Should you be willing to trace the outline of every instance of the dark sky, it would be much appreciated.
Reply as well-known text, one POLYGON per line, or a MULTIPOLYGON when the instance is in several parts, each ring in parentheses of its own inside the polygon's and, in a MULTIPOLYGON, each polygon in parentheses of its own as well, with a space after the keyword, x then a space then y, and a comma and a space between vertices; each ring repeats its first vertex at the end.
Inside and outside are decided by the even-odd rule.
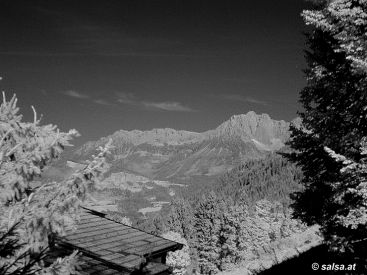
POLYGON ((302 70, 305 66, 303 57, 304 41, 304 26, 300 13, 306 4, 303 0, 234 1, 230 0, 143 0, 34 1, 0 0, 0 75, 3 79, 0 83, 0 88, 10 96, 13 92, 17 93, 21 109, 27 119, 31 119, 30 105, 34 105, 40 114, 44 116, 43 122, 57 124, 63 131, 74 127, 83 135, 74 143, 80 143, 107 135, 119 129, 148 129, 166 127, 197 131, 204 131, 215 127, 234 114, 248 113, 251 109, 260 114, 264 112, 276 119, 292 120, 296 115, 298 94, 305 83, 302 70))

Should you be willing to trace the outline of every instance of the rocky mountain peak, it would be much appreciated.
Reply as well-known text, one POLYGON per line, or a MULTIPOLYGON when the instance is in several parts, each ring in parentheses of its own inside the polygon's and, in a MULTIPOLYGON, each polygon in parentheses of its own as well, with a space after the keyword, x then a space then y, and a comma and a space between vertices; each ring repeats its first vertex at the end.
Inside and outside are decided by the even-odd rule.
POLYGON ((253 111, 251 111, 246 114, 236 115, 233 116, 228 120, 224 122, 214 130, 207 132, 210 137, 218 137, 228 139, 238 137, 244 141, 248 141, 255 140, 262 143, 267 144, 272 144, 274 140, 284 141, 288 138, 289 134, 288 133, 289 123, 282 121, 272 120, 268 114, 257 114, 253 111))

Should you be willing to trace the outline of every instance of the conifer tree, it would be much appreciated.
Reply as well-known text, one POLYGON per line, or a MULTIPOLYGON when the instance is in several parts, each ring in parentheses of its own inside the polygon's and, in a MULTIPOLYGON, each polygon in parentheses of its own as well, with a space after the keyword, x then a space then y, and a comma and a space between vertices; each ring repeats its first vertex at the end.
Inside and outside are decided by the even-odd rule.
POLYGON ((194 229, 194 212, 190 203, 186 200, 182 198, 176 198, 172 201, 170 211, 167 217, 167 224, 169 229, 182 235, 185 239, 189 240, 189 242, 195 238, 194 229))
MULTIPOLYGON (((360 157, 359 161, 349 159, 342 155, 338 154, 330 148, 325 147, 325 151, 338 163, 342 163, 343 167, 340 171, 346 178, 345 185, 347 190, 342 193, 337 193, 333 199, 344 203, 348 203, 350 199, 354 200, 352 205, 349 207, 348 212, 343 215, 337 215, 334 220, 334 221, 338 226, 346 229, 344 234, 335 234, 332 239, 334 246, 345 247, 354 253, 354 258, 360 261, 367 269, 367 262, 365 256, 366 250, 367 234, 367 163, 367 139, 366 137, 362 139, 360 153, 360 157)), ((328 228, 329 231, 335 231, 335 228, 328 228)), ((340 183, 336 183, 338 186, 340 183)))
POLYGON ((246 243, 247 239, 245 237, 245 229, 250 218, 248 208, 246 205, 227 205, 223 217, 220 229, 220 233, 219 246, 220 247, 219 264, 221 270, 227 270, 232 268, 234 264, 238 264, 243 258, 242 256, 244 251, 248 248, 248 243, 246 243))
POLYGON ((322 31, 330 34, 337 42, 334 46, 334 50, 337 52, 345 52, 347 60, 350 60, 352 65, 355 70, 367 71, 367 34, 366 30, 367 24, 367 2, 364 0, 334 0, 330 1, 322 0, 314 2, 321 4, 322 8, 318 10, 307 10, 303 12, 306 24, 315 26, 322 31))
POLYGON ((66 257, 57 260, 49 266, 45 266, 43 259, 47 256, 49 246, 55 235, 63 235, 67 227, 73 228, 78 215, 79 204, 86 198, 86 191, 88 187, 96 182, 105 169, 105 156, 109 148, 109 144, 100 149, 100 153, 82 169, 75 172, 67 179, 61 182, 42 183, 38 180, 42 174, 43 169, 62 153, 65 146, 70 146, 70 140, 78 134, 76 130, 71 130, 67 133, 61 132, 53 125, 41 125, 34 108, 34 120, 30 122, 23 122, 17 106, 17 99, 15 95, 8 102, 3 92, 3 101, 0 107, 0 241, 0 274, 70 274, 75 272, 76 252, 66 257))
POLYGON ((217 197, 214 192, 210 192, 208 196, 203 196, 202 200, 195 210, 195 225, 197 241, 198 265, 201 273, 206 274, 213 274, 219 271, 218 267, 220 255, 219 239, 220 237, 220 229, 222 222, 224 202, 217 197))
POLYGON ((306 71, 307 85, 300 93, 300 99, 303 109, 299 114, 302 120, 302 125, 298 128, 292 127, 292 134, 290 144, 294 151, 289 157, 302 168, 303 172, 302 182, 304 189, 296 194, 294 206, 295 216, 310 224, 320 224, 322 233, 330 247, 340 251, 352 251, 354 244, 367 236, 366 222, 360 223, 357 227, 341 222, 365 204, 361 192, 349 192, 361 184, 361 179, 351 180, 350 175, 341 172, 344 166, 342 162, 336 162, 330 153, 334 152, 353 162, 360 163, 361 159, 361 141, 367 134, 367 71, 365 65, 367 48, 366 43, 366 22, 367 2, 363 0, 336 0, 332 1, 323 1, 317 10, 303 12, 306 24, 313 25, 314 29, 308 37, 308 44, 309 48, 306 53, 308 67, 306 71))

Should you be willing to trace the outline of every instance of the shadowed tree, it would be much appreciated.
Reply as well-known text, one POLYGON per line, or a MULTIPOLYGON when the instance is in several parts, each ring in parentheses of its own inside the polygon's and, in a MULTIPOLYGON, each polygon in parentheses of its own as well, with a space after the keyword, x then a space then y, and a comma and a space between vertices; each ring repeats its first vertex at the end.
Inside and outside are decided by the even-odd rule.
POLYGON ((366 220, 355 227, 342 221, 357 209, 367 206, 361 192, 349 192, 359 186, 362 179, 351 180, 350 175, 341 172, 344 166, 342 162, 336 162, 330 151, 342 155, 353 162, 360 163, 362 159, 361 150, 361 142, 367 134, 367 71, 363 65, 367 49, 365 41, 366 35, 366 20, 367 2, 355 0, 338 0, 334 1, 323 1, 317 10, 303 12, 306 23, 315 26, 314 30, 308 35, 308 48, 306 55, 308 67, 306 71, 307 85, 300 93, 300 99, 303 109, 299 113, 303 124, 299 127, 291 127, 292 136, 289 144, 295 151, 288 157, 300 166, 303 172, 302 183, 304 187, 302 191, 295 194, 294 199, 295 216, 310 225, 316 223, 321 225, 321 230, 330 248, 335 250, 352 252, 349 256, 358 258, 358 254, 354 253, 354 244, 367 237, 366 220))

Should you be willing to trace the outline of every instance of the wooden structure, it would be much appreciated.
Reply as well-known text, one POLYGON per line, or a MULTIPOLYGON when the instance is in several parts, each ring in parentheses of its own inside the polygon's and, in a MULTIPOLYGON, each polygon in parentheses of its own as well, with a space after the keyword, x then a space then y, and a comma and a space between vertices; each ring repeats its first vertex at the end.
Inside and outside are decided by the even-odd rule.
POLYGON ((89 209, 83 208, 80 222, 77 225, 77 231, 68 231, 66 236, 55 240, 53 251, 53 256, 64 255, 74 250, 79 250, 82 254, 79 261, 80 265, 81 273, 86 275, 93 274, 110 275, 115 274, 171 274, 168 266, 165 265, 165 259, 167 252, 182 249, 183 245, 145 232, 135 228, 121 224, 110 219, 106 218, 105 214, 89 209))

